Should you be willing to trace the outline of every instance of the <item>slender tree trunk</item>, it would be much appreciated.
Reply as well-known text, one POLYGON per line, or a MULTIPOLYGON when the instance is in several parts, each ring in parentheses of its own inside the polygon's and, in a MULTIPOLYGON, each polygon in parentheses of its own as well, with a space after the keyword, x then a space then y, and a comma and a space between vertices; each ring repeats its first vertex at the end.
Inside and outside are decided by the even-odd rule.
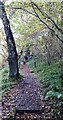
POLYGON ((44 42, 46 42, 45 45, 47 53, 46 58, 47 56, 47 62, 49 66, 51 63, 51 59, 49 47, 47 40, 44 42))
POLYGON ((10 27, 9 18, 8 20, 5 10, 4 5, 0 0, 0 17, 2 20, 4 26, 4 30, 6 35, 6 39, 8 50, 8 56, 9 70, 9 76, 12 77, 18 77, 19 73, 18 64, 18 58, 16 48, 15 43, 12 32, 10 27))

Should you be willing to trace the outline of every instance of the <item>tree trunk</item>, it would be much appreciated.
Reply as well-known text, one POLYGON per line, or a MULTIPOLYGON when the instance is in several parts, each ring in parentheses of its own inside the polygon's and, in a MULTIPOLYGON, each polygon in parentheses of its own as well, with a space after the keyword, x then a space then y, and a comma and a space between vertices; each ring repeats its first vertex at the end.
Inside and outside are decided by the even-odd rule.
POLYGON ((48 59, 46 60, 49 66, 51 63, 51 59, 49 47, 47 39, 45 42, 46 42, 45 45, 47 53, 46 58, 48 59))
POLYGON ((4 5, 0 0, 0 18, 2 19, 4 27, 4 30, 6 35, 6 39, 8 50, 8 56, 9 70, 9 76, 12 77, 18 77, 19 73, 18 64, 18 58, 16 48, 15 43, 12 32, 10 27, 9 18, 8 20, 5 10, 4 5))

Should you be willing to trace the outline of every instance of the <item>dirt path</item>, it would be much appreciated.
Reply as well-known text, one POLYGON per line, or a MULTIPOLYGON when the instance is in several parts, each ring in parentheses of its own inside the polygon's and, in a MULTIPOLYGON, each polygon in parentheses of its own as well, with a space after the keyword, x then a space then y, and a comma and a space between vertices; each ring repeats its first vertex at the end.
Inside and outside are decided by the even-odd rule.
POLYGON ((42 110, 43 103, 41 99, 42 99, 41 93, 39 92, 41 92, 40 89, 40 85, 39 80, 38 82, 36 76, 32 73, 30 73, 30 70, 26 64, 23 69, 24 78, 22 82, 21 81, 18 87, 19 91, 18 97, 16 101, 16 107, 19 107, 16 109, 25 110, 42 110))
MULTIPOLYGON (((6 119, 10 114, 14 114, 13 113, 14 108, 19 111, 28 110, 35 111, 39 110, 40 111, 41 109, 42 113, 41 118, 39 120, 44 120, 43 116, 44 117, 43 107, 44 109, 43 97, 41 92, 41 88, 40 83, 37 79, 37 76, 33 73, 31 72, 30 68, 26 65, 24 65, 22 72, 24 76, 24 79, 17 85, 13 85, 11 89, 5 94, 3 96, 3 100, 2 104, 3 108, 2 115, 4 119, 5 120, 6 120, 6 119)), ((19 112, 18 115, 15 119, 17 120, 18 117, 19 119, 20 120, 22 120, 22 118, 20 118, 19 117, 19 112)), ((38 119, 36 114, 31 116, 32 118, 33 116, 38 120, 38 119)), ((30 116, 30 114, 26 116, 28 116, 28 118, 26 120, 31 119, 30 116)), ((23 120, 25 120, 25 119, 23 117, 23 120)), ((22 117, 21 115, 20 117, 22 117)), ((40 117, 39 115, 38 117, 40 117)))

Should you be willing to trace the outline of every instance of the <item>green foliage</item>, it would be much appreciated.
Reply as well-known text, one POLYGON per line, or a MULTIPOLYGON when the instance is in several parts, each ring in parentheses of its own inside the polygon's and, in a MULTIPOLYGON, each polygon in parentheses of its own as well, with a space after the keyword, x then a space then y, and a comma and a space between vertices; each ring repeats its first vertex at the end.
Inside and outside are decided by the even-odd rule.
POLYGON ((63 98, 63 94, 62 94, 58 92, 56 92, 52 90, 51 90, 47 92, 45 98, 45 100, 48 100, 50 98, 55 98, 62 99, 63 98))
POLYGON ((9 78, 9 70, 8 66, 4 66, 0 71, 1 79, 0 84, 1 82, 1 91, 4 92, 8 90, 10 88, 13 83, 14 85, 14 82, 18 82, 23 79, 23 75, 20 75, 19 73, 19 78, 9 78))
POLYGON ((1 82, 2 80, 1 85, 2 91, 6 91, 10 86, 9 73, 9 71, 8 66, 4 66, 6 67, 2 68, 1 73, 2 75, 1 82))
POLYGON ((44 95, 45 97, 45 99, 49 99, 54 97, 60 99, 58 98, 63 98, 63 94, 61 92, 61 80, 60 76, 61 74, 61 70, 60 63, 57 61, 52 62, 50 66, 47 64, 43 62, 41 62, 37 63, 37 65, 35 69, 34 66, 34 61, 32 60, 28 63, 30 64, 30 68, 31 66, 33 70, 38 74, 38 79, 39 77, 40 81, 43 85, 45 89, 44 95))
POLYGON ((39 64, 37 61, 37 65, 35 69, 34 64, 34 60, 32 60, 29 62, 29 66, 33 69, 36 74, 37 72, 38 78, 38 80, 39 78, 41 83, 42 83, 44 90, 44 98, 46 106, 49 105, 50 107, 50 101, 52 103, 53 107, 53 109, 51 106, 51 111, 50 110, 49 113, 51 112, 52 115, 52 117, 56 118, 59 117, 59 118, 63 115, 62 111, 63 101, 63 93, 61 85, 61 77, 60 79, 61 73, 61 67, 60 62, 56 60, 55 62, 55 60, 50 64, 52 65, 49 65, 43 62, 39 62, 39 64))

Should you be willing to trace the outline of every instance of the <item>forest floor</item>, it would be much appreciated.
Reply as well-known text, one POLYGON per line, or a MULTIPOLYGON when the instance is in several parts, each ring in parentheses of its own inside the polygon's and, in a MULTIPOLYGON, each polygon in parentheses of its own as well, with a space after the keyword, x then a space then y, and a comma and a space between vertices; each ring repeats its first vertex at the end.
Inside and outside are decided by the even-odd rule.
POLYGON ((50 106, 46 107, 48 106, 45 107, 43 99, 43 89, 39 81, 38 79, 37 81, 37 77, 33 72, 28 66, 29 65, 24 65, 22 71, 22 73, 24 76, 23 80, 22 80, 17 84, 12 85, 12 86, 7 92, 3 94, 2 99, 2 114, 3 120, 11 120, 6 118, 9 118, 10 115, 12 119, 12 116, 16 117, 13 119, 18 120, 46 120, 46 117, 49 120, 47 117, 47 115, 45 115, 45 111, 49 112, 48 111, 50 110, 50 106), (23 113, 23 114, 20 113, 24 112, 23 113))

